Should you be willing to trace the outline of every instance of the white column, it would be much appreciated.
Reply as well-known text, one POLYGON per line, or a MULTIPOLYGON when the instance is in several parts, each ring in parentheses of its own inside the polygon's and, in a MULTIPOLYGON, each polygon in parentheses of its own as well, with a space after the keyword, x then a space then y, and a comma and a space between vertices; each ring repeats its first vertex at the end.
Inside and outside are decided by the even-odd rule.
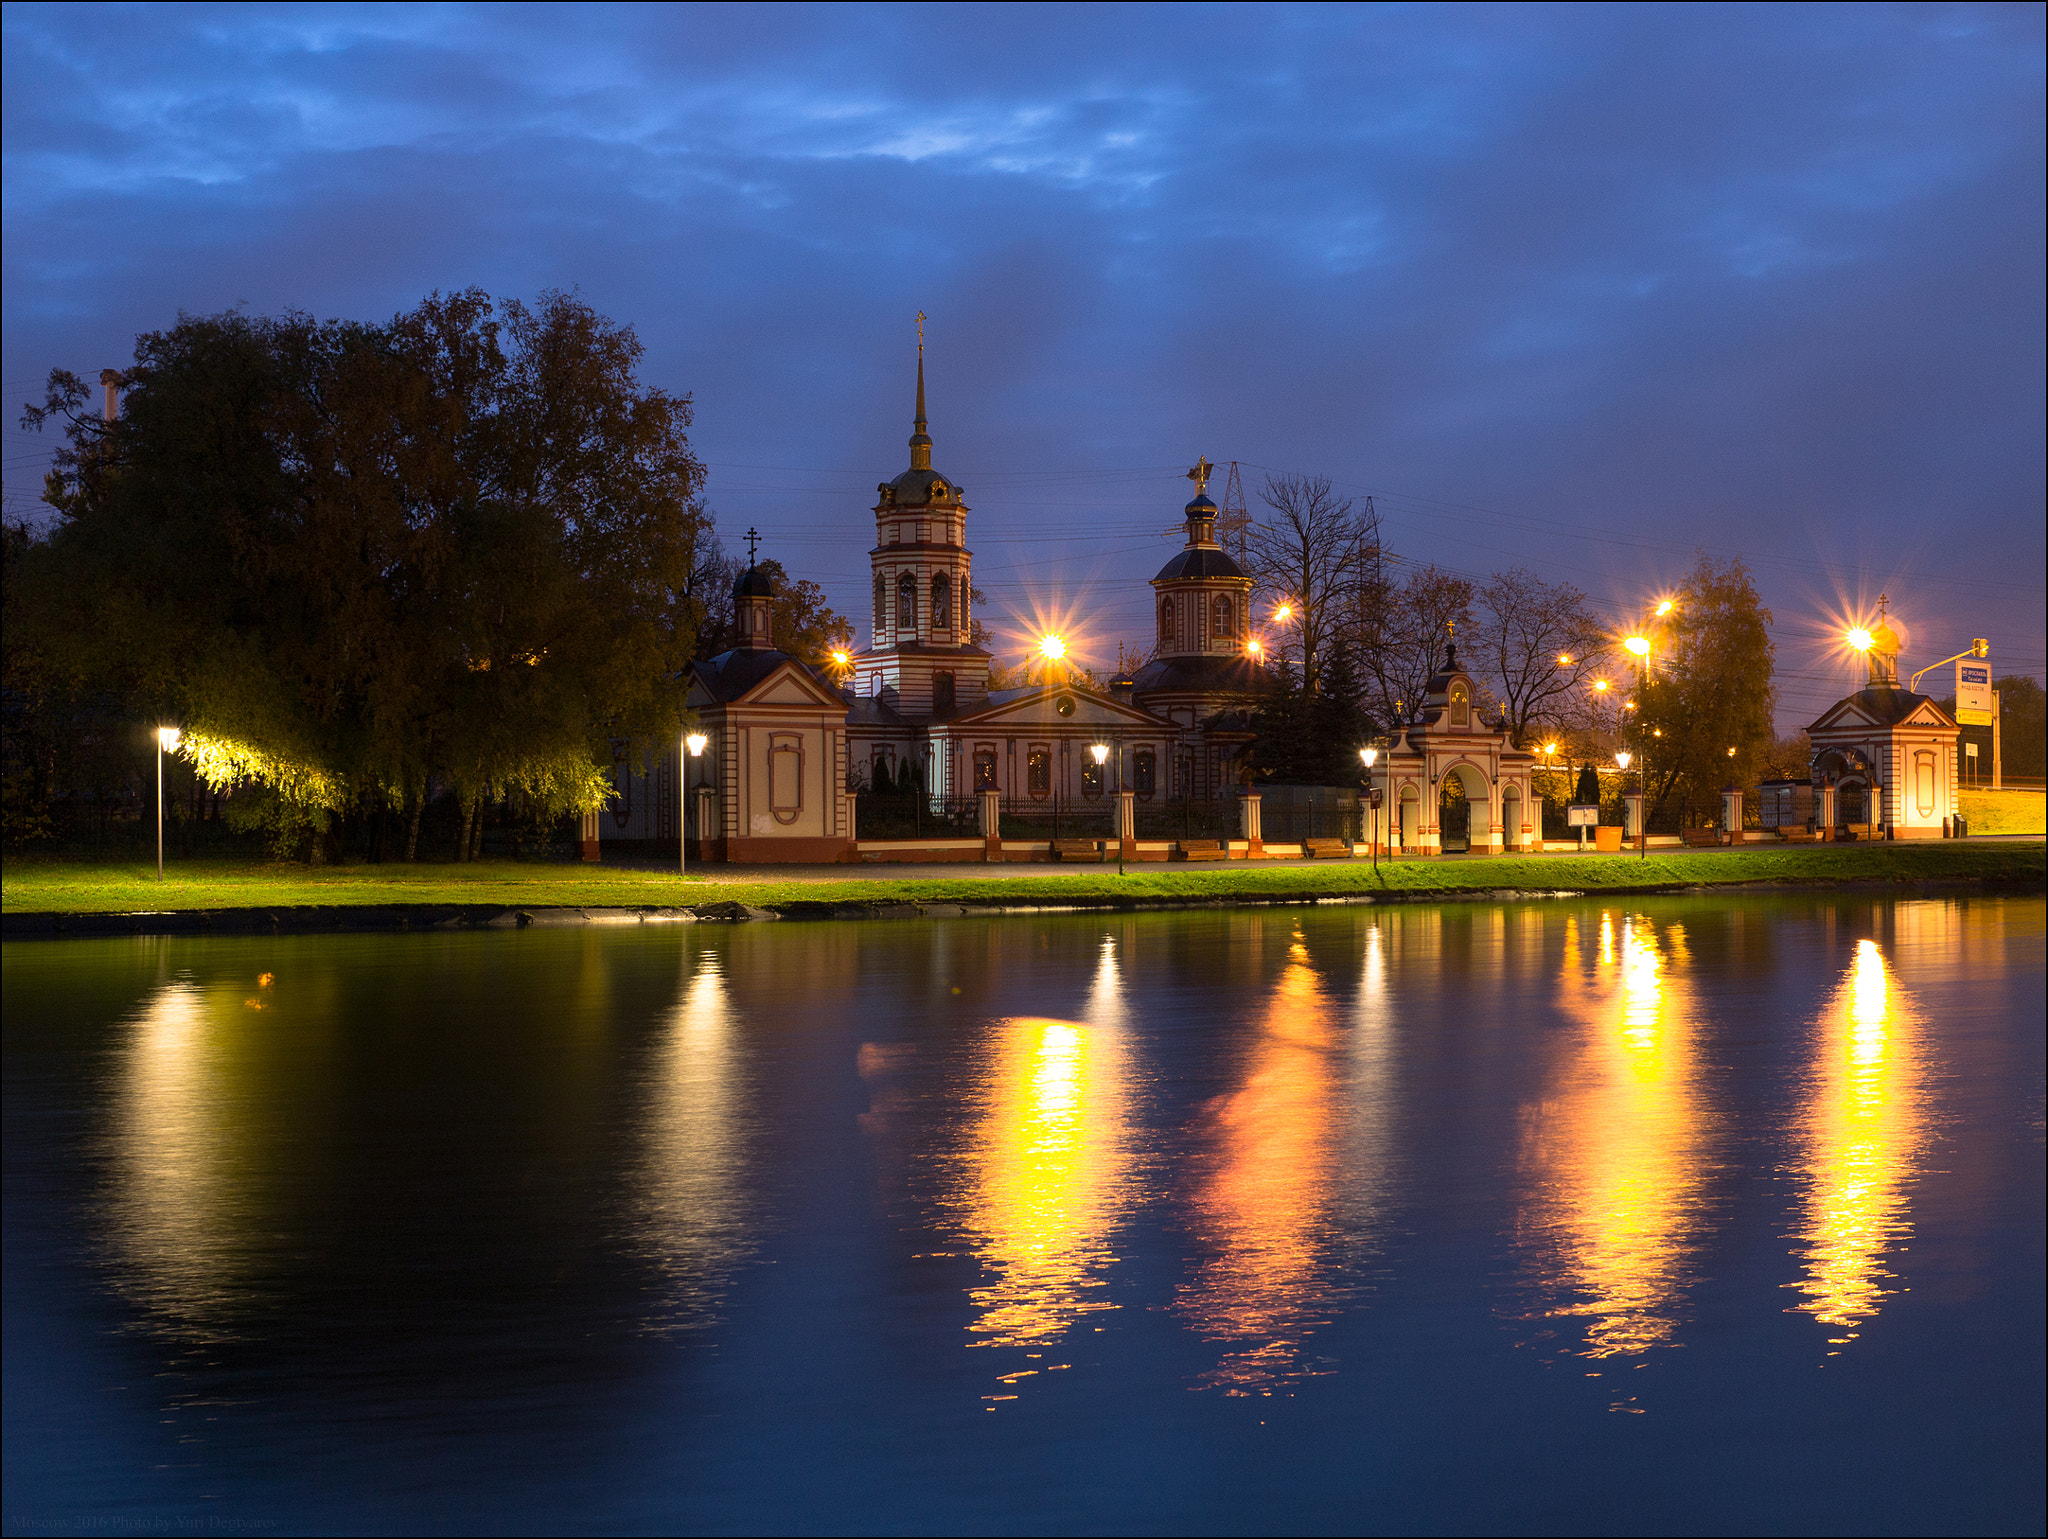
POLYGON ((1743 792, 1739 789, 1730 787, 1722 792, 1723 814, 1723 829, 1729 834, 1729 844, 1740 844, 1743 839, 1743 792))
POLYGON ((1261 797, 1257 792, 1246 792, 1241 798, 1241 837, 1255 845, 1262 843, 1260 812, 1261 797))
POLYGON ((1625 833, 1628 838, 1646 842, 1645 807, 1645 794, 1637 790, 1624 795, 1625 833))
POLYGON ((979 813, 981 834, 986 839, 995 839, 1000 837, 1000 792, 996 790, 985 790, 979 793, 980 806, 979 813))
POLYGON ((1116 792, 1116 837, 1124 842, 1135 838, 1135 792, 1128 790, 1116 792))

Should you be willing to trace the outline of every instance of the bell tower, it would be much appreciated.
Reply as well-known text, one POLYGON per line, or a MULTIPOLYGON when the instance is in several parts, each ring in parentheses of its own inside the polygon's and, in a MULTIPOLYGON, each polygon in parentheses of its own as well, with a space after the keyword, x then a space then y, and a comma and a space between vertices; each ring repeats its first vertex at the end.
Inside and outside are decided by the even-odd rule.
POLYGON ((873 593, 871 642, 853 662, 853 687, 858 695, 879 697, 906 718, 929 718, 980 703, 986 697, 989 654, 970 642, 971 554, 964 545, 967 508, 959 484, 933 468, 925 398, 923 316, 920 312, 913 434, 909 437, 910 469, 878 487, 875 544, 870 553, 873 593))

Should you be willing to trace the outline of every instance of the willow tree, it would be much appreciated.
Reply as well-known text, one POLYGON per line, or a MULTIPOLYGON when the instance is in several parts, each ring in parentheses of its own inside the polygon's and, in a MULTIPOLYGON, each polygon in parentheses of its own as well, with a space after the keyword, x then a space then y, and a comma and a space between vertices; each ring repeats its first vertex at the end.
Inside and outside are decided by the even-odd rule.
POLYGON ((1651 674, 1632 733, 1646 755, 1653 805, 1677 796, 1688 819, 1718 811, 1722 786, 1751 784, 1773 745, 1776 696, 1770 610, 1762 604, 1749 572, 1739 558, 1718 562, 1704 552, 1673 595, 1674 612, 1651 633, 1651 674))
POLYGON ((613 738, 669 738, 682 723, 676 677, 689 658, 697 621, 686 591, 693 552, 706 535, 701 468, 687 442, 690 402, 637 382, 638 339, 573 296, 550 292, 531 307, 471 291, 431 298, 385 325, 234 314, 196 318, 139 338, 115 421, 88 412, 83 381, 58 371, 28 424, 62 421, 67 432, 45 490, 60 524, 33 554, 28 613, 77 670, 138 707, 182 722, 197 767, 209 783, 255 789, 285 839, 326 826, 336 814, 398 805, 417 811, 432 780, 456 789, 466 803, 515 791, 550 813, 591 809, 606 796, 613 738))

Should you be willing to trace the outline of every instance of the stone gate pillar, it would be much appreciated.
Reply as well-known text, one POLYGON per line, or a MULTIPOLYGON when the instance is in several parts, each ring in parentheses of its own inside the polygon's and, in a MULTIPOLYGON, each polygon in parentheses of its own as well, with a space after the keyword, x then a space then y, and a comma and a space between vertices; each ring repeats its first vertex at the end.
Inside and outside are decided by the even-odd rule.
POLYGON ((1120 844, 1123 857, 1127 859, 1135 855, 1135 792, 1127 790, 1116 792, 1115 819, 1115 835, 1120 844))
POLYGON ((1722 791, 1722 825, 1730 844, 1740 844, 1743 840, 1743 792, 1739 788, 1729 787, 1722 791))
POLYGON ((1646 848, 1645 801, 1644 793, 1637 791, 1624 794, 1625 837, 1644 842, 1646 848))
POLYGON ((715 788, 700 785, 692 792, 692 807, 694 814, 692 833, 699 845, 697 859, 712 858, 711 844, 719 835, 715 788))
POLYGON ((1245 792, 1241 799, 1241 835, 1248 843, 1247 858, 1259 858, 1263 853, 1263 845, 1260 814, 1261 798, 1257 792, 1245 792))
POLYGON ((1831 781, 1824 781, 1816 790, 1814 801, 1817 836, 1824 841, 1834 838, 1835 822, 1835 787, 1831 781))
POLYGON ((1002 860, 1000 832, 1000 792, 996 790, 983 790, 979 795, 979 827, 985 842, 985 860, 998 862, 1002 860))
POLYGON ((582 814, 579 832, 579 854, 582 861, 597 862, 601 860, 599 822, 600 814, 594 811, 582 814))

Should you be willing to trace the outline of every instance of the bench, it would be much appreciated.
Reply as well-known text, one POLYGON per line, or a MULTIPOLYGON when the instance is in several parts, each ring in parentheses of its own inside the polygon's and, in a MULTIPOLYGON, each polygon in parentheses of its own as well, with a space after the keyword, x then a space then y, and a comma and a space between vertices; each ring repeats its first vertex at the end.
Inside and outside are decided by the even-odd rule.
POLYGON ((1228 860, 1228 849, 1220 841, 1197 841, 1183 840, 1176 843, 1176 858, 1185 861, 1214 860, 1228 860))
POLYGON ((1797 843, 1816 842, 1818 836, 1815 830, 1799 828, 1781 828, 1780 833, 1783 841, 1789 843, 1797 843))
POLYGON ((1303 842, 1304 854, 1310 858, 1349 858, 1352 852, 1349 844, 1344 840, 1332 838, 1310 838, 1303 842))
POLYGON ((1061 861, 1089 861, 1102 862, 1108 859, 1108 852, 1098 840, 1054 840, 1051 847, 1055 858, 1061 861))
POLYGON ((1684 845, 1690 847, 1701 847, 1718 846, 1724 841, 1721 831, 1709 829, 1682 830, 1682 840, 1684 845))

